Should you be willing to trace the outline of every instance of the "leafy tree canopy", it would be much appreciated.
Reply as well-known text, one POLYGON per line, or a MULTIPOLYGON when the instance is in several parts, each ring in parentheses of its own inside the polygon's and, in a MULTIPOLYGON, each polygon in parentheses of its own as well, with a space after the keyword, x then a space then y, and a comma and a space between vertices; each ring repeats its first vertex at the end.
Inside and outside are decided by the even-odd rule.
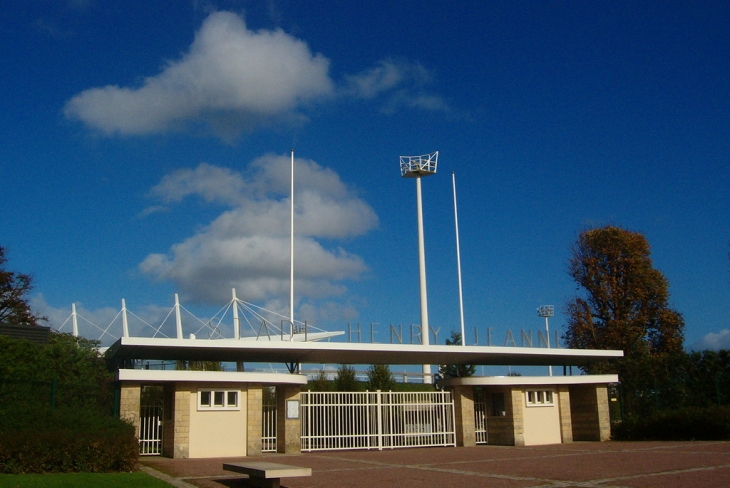
POLYGON ((384 391, 390 391, 395 389, 396 385, 396 381, 388 365, 382 364, 370 365, 367 372, 368 380, 367 385, 367 389, 371 391, 379 390, 384 391))
POLYGON ((27 300, 27 295, 32 288, 32 278, 30 275, 13 272, 4 268, 7 261, 4 248, 0 245, 0 323, 12 325, 21 325, 38 326, 39 322, 46 319, 33 314, 27 300))
POLYGON ((356 371, 351 365, 341 364, 338 368, 337 374, 334 380, 334 385, 335 391, 358 391, 361 389, 359 383, 356 378, 356 371))
POLYGON ((570 275, 584 292, 583 296, 572 299, 565 308, 568 316, 567 332, 563 335, 568 347, 590 349, 622 349, 627 357, 634 358, 657 354, 681 352, 683 348, 684 321, 682 315, 668 306, 668 281, 662 273, 654 268, 650 256, 650 245, 643 234, 614 226, 606 226, 581 232, 573 248, 568 270, 570 275))

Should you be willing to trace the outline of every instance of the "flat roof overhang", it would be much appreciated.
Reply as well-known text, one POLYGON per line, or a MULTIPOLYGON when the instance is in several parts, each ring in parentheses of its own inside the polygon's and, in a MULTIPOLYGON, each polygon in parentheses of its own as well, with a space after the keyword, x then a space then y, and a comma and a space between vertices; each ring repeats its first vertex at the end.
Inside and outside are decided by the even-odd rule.
POLYGON ((605 374, 603 375, 550 376, 478 376, 458 378, 451 378, 439 380, 436 383, 441 386, 543 386, 566 385, 601 384, 619 383, 618 374, 605 374))
POLYGON ((173 382, 204 383, 208 384, 213 383, 237 384, 242 383, 287 384, 303 385, 307 383, 307 376, 298 374, 239 372, 219 372, 209 371, 167 370, 125 369, 120 369, 117 373, 117 380, 130 382, 159 383, 173 382))
POLYGON ((184 360, 232 362, 280 363, 351 364, 438 364, 544 366, 552 365, 567 366, 580 366, 623 357, 623 350, 581 350, 577 349, 477 346, 462 346, 366 343, 253 341, 244 341, 232 339, 218 339, 214 340, 123 337, 109 348, 108 355, 113 359, 174 360, 184 360))

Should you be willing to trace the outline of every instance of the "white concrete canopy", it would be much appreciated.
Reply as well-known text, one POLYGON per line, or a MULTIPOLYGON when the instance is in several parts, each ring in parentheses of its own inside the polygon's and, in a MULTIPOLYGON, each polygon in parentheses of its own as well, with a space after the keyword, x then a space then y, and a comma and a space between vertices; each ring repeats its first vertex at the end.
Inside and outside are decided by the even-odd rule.
POLYGON ((550 376, 477 376, 469 377, 444 379, 437 382, 440 386, 541 386, 564 385, 599 384, 618 383, 618 375, 614 374, 605 374, 603 375, 550 376))
POLYGON ((306 375, 292 374, 249 372, 194 371, 182 370, 158 370, 136 369, 119 369, 117 373, 117 380, 124 381, 151 383, 177 382, 194 383, 264 383, 269 385, 280 384, 290 384, 303 385, 307 383, 306 375))
POLYGON ((108 354, 111 358, 122 360, 140 359, 149 360, 198 360, 203 361, 334 364, 450 364, 536 366, 558 365, 563 366, 580 366, 623 357, 623 350, 582 350, 574 349, 480 346, 463 346, 363 343, 252 341, 243 341, 232 339, 213 340, 123 337, 110 347, 108 354))

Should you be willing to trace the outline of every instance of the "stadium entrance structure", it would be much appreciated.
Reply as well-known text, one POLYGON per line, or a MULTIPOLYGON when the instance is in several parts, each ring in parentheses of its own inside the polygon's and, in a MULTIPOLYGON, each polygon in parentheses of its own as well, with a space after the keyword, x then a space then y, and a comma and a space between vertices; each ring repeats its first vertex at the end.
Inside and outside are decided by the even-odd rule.
MULTIPOLYGON (((142 360, 169 360, 303 364, 455 364, 533 366, 578 366, 623 357, 623 351, 556 349, 534 349, 514 347, 342 343, 181 339, 122 337, 110 348, 108 356, 117 361, 120 390, 119 415, 133 422, 140 432, 141 391, 143 386, 160 385, 164 390, 160 430, 162 455, 177 458, 255 456, 270 450, 285 453, 302 452, 302 437, 310 439, 312 433, 303 421, 302 388, 308 379, 293 368, 293 374, 246 372, 167 371, 132 368, 142 360), (276 393, 274 402, 266 400, 266 392, 273 387, 276 393)), ((453 412, 453 445, 466 446, 482 443, 506 445, 534 445, 587 440, 608 440, 609 428, 607 384, 618 382, 617 375, 577 376, 525 377, 520 376, 455 378, 437 382, 450 393, 453 406, 439 412, 453 412)), ((409 426, 403 435, 416 434, 418 439, 428 438, 429 421, 420 421, 420 433, 409 426)), ((407 447, 408 442, 395 442, 383 445, 382 441, 361 448, 407 447)), ((429 408, 425 406, 408 406, 413 417, 429 408)), ((308 419, 315 415, 311 398, 306 398, 308 419)), ((344 415, 340 420, 347 427, 356 420, 344 415)), ((450 420, 438 417, 448 431, 450 420)))

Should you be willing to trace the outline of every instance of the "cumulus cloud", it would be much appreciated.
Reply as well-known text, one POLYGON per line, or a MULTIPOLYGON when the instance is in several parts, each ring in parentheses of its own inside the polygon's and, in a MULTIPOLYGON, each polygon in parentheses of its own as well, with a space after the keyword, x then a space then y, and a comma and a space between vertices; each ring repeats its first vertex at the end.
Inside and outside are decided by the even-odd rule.
POLYGON ((188 52, 178 61, 169 62, 158 75, 146 78, 141 86, 133 88, 110 85, 83 91, 67 102, 64 112, 67 117, 81 121, 93 128, 107 134, 136 135, 159 133, 184 127, 192 121, 204 120, 222 136, 294 115, 301 105, 333 94, 333 84, 328 74, 329 61, 321 55, 312 53, 305 43, 279 30, 249 31, 241 17, 229 12, 215 12, 205 20, 188 52))
POLYGON ((389 60, 379 61, 375 66, 355 75, 349 75, 345 77, 344 92, 356 98, 367 99, 383 98, 382 111, 387 112, 394 112, 402 107, 433 111, 449 111, 448 104, 439 96, 428 91, 428 86, 433 83, 433 78, 429 71, 420 64, 402 60, 389 60))
POLYGON ((128 87, 112 85, 87 89, 66 102, 64 113, 67 118, 77 120, 106 135, 136 136, 186 130, 195 127, 206 127, 225 140, 232 140, 243 131, 282 122, 299 123, 306 120, 305 108, 319 102, 344 98, 372 100, 381 105, 381 111, 391 113, 403 108, 432 111, 448 111, 448 105, 441 97, 426 90, 434 78, 421 64, 400 60, 384 60, 358 74, 346 76, 341 83, 335 83, 329 76, 329 60, 321 54, 313 54, 306 43, 278 29, 253 31, 247 28, 243 19, 232 12, 215 12, 205 20, 188 50, 180 59, 168 62, 158 74, 145 78, 140 86, 128 87))
MULTIPOLYGON (((142 272, 158 280, 174 282, 190 299, 200 302, 219 303, 230 295, 231 288, 236 288, 238 296, 248 301, 276 303, 289 293, 289 242, 290 208, 289 197, 290 157, 268 155, 254 161, 243 174, 204 163, 194 169, 184 169, 166 176, 151 191, 151 195, 165 202, 176 202, 187 196, 198 196, 209 202, 224 203, 230 207, 205 227, 183 241, 173 245, 168 253, 151 254, 139 265, 142 272)), ((372 208, 341 181, 336 173, 310 160, 297 159, 295 166, 295 278, 297 297, 319 299, 341 295, 346 290, 343 282, 359 278, 367 269, 363 259, 338 246, 327 246, 322 242, 355 237, 365 233, 377 225, 378 219, 372 208)))
POLYGON ((717 351, 723 349, 730 349, 730 329, 723 329, 716 333, 708 333, 699 341, 691 346, 691 349, 696 351, 707 350, 713 350, 717 351))

